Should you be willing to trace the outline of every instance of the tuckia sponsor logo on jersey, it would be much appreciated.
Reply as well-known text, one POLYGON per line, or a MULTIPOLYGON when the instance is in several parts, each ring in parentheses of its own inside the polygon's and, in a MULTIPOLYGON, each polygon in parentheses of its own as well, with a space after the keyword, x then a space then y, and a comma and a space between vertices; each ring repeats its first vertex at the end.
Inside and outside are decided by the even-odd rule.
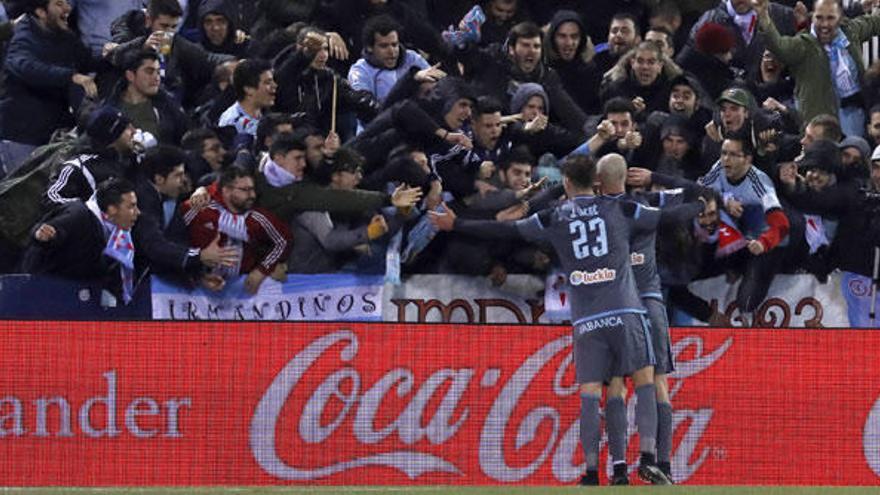
MULTIPOLYGON (((359 335, 345 329, 317 338, 296 355, 277 373, 255 408, 250 425, 249 441, 251 453, 259 466, 269 475, 286 480, 316 480, 358 468, 381 466, 393 468, 415 481, 422 475, 442 473, 451 476, 450 481, 467 475, 467 465, 461 465, 462 442, 476 442, 469 448, 477 452, 481 472, 499 483, 524 481, 547 465, 556 480, 569 483, 583 474, 583 465, 575 462, 579 457, 579 419, 561 409, 577 400, 577 385, 573 380, 571 336, 554 338, 516 364, 516 369, 460 367, 444 367, 437 361, 424 378, 406 367, 393 367, 372 383, 364 382, 365 371, 350 365, 363 350, 359 335), (302 452, 335 442, 359 447, 331 456, 334 460, 318 463, 302 452), (545 394, 549 386, 557 404, 533 397, 538 388, 545 394), (521 454, 526 446, 531 446, 529 457, 524 459, 521 454), (446 444, 459 444, 453 449, 441 448, 446 444)), ((700 442, 714 412, 710 406, 695 410, 677 410, 675 419, 677 444, 674 453, 678 481, 687 480, 706 461, 710 448, 700 442)), ((682 379, 694 377, 721 359, 734 342, 732 337, 708 352, 699 337, 686 337, 677 343, 673 352, 689 355, 673 376, 682 379)), ((672 390, 673 396, 681 386, 681 379, 672 390)))
POLYGON ((576 270, 572 272, 569 277, 570 284, 574 286, 581 285, 588 285, 612 281, 616 279, 616 269, 601 268, 593 272, 588 272, 576 270))

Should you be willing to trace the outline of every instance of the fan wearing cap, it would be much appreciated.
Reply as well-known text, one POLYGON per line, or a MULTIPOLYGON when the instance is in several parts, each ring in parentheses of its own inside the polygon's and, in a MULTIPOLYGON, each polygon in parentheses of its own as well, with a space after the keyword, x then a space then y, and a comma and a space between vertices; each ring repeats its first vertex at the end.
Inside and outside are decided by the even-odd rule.
POLYGON ((820 139, 805 146, 801 155, 797 160, 794 167, 780 165, 779 172, 779 180, 784 186, 783 191, 786 195, 801 193, 808 190, 814 193, 820 193, 828 190, 839 183, 838 176, 843 169, 841 147, 830 140, 820 139))
POLYGON ((94 111, 89 117, 85 135, 86 148, 65 162, 57 173, 53 174, 44 197, 44 202, 49 208, 78 200, 86 201, 93 195, 98 184, 110 178, 133 178, 136 165, 133 144, 134 128, 127 117, 118 109, 108 106, 103 106, 94 111))
POLYGON ((880 34, 880 16, 865 15, 852 19, 844 19, 843 9, 837 0, 817 0, 814 5, 811 28, 792 36, 782 36, 770 20, 767 0, 755 0, 755 9, 758 13, 760 30, 766 34, 767 47, 788 67, 796 82, 796 96, 805 120, 820 114, 838 115, 845 135, 863 136, 866 117, 862 83, 865 70, 861 48, 862 44, 880 34))
POLYGON ((721 144, 724 138, 734 136, 751 138, 751 116, 755 108, 755 102, 750 92, 744 88, 733 87, 724 90, 716 101, 718 109, 712 121, 705 125, 706 135, 703 141, 701 156, 703 163, 707 168, 716 162, 720 156, 721 144))
POLYGON ((717 99, 725 89, 730 86, 742 71, 738 69, 734 70, 730 65, 736 41, 733 32, 727 27, 721 24, 713 22, 707 22, 697 31, 694 45, 685 47, 676 60, 682 69, 694 75, 699 81, 712 99, 717 99))
MULTIPOLYGON (((836 143, 826 140, 819 140, 806 147, 796 166, 797 172, 804 175, 795 175, 795 167, 781 166, 779 172, 780 181, 783 185, 783 200, 797 191, 809 190, 811 193, 820 194, 824 191, 828 191, 838 184, 838 175, 841 170, 841 153, 836 143)), ((828 211, 824 215, 797 212, 803 219, 804 240, 809 247, 810 260, 803 260, 802 264, 824 284, 827 280, 827 275, 830 270, 827 252, 838 226, 837 218, 828 211)), ((796 220, 794 213, 791 217, 793 227, 796 220)), ((794 226, 792 231, 792 241, 799 240, 794 238, 794 226)))

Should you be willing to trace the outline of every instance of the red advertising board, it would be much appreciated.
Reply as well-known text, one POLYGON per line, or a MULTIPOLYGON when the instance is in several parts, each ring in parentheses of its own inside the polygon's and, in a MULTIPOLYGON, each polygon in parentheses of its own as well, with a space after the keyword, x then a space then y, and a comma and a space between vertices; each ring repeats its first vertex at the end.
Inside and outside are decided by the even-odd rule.
MULTIPOLYGON (((564 327, 370 324, 298 324, 2 322, 0 330, 0 476, 5 486, 54 485, 462 484, 570 484, 582 474, 582 456, 578 442, 578 401, 573 379, 570 331, 564 327)), ((880 484, 880 332, 847 330, 733 330, 691 328, 674 330, 673 339, 679 368, 672 381, 675 412, 674 476, 686 484, 880 484)))

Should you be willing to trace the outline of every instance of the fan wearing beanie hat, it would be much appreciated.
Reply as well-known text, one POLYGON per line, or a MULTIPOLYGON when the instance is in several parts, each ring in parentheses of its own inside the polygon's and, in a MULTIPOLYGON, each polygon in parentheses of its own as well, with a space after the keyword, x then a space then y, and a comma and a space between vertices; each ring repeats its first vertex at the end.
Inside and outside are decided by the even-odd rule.
POLYGON ((120 110, 110 106, 102 106, 93 112, 89 117, 86 129, 86 134, 97 149, 105 148, 111 145, 121 153, 129 152, 132 148, 132 138, 134 130, 128 117, 120 110))
POLYGON ((825 140, 818 140, 805 147, 802 158, 799 163, 799 169, 805 172, 806 185, 815 191, 819 191, 836 182, 835 176, 840 169, 841 165, 840 160, 840 151, 837 144, 831 141, 825 140))
POLYGON ((870 144, 864 138, 857 136, 848 136, 840 142, 838 146, 841 151, 841 169, 838 173, 838 180, 842 182, 851 180, 862 181, 868 179, 870 169, 868 165, 872 152, 870 144))
POLYGON ((705 54, 715 56, 725 62, 729 62, 732 58, 732 50, 735 45, 735 38, 733 33, 726 27, 720 24, 713 22, 707 22, 700 27, 695 36, 695 45, 698 50, 705 54))
POLYGON ((736 41, 734 34, 727 26, 714 22, 705 22, 694 35, 694 44, 685 48, 679 56, 678 61, 682 68, 696 76, 706 90, 713 99, 717 98, 722 91, 733 83, 737 76, 737 72, 730 66, 736 41))
POLYGON ((85 127, 85 133, 91 146, 81 154, 72 156, 51 179, 49 187, 44 198, 44 203, 48 205, 62 205, 77 199, 87 201, 95 192, 96 185, 111 178, 132 178, 136 165, 133 143, 134 129, 129 120, 120 110, 109 106, 103 106, 93 111, 88 117, 85 127))

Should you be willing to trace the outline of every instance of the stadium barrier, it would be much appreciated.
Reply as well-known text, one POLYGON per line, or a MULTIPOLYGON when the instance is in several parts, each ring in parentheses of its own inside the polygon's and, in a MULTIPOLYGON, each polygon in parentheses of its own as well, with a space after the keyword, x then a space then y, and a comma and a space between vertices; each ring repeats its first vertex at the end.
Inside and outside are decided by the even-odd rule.
MULTIPOLYGON (((143 322, 114 323, 5 321, 0 323, 0 474, 4 486, 213 485, 332 484, 347 485, 470 484, 572 484, 583 471, 578 440, 578 400, 573 378, 570 329, 560 326, 500 326, 463 324, 143 322)), ((673 463, 676 482, 690 484, 756 485, 763 484, 880 485, 880 333, 861 330, 771 330, 686 328, 672 331, 678 367, 670 384, 675 405, 673 463)), ((630 460, 635 460, 636 437, 630 437, 630 460)))
MULTIPOLYGON (((211 320, 260 321, 358 321, 521 324, 562 324, 570 319, 566 288, 557 274, 542 278, 528 275, 510 275, 502 287, 493 287, 486 278, 450 275, 412 275, 399 285, 385 283, 383 277, 346 274, 323 275, 290 275, 285 283, 266 280, 255 297, 244 292, 242 279, 232 282, 219 294, 200 290, 190 291, 155 277, 139 285, 131 304, 106 306, 106 294, 99 289, 46 277, 26 275, 0 275, 0 317, 7 319, 107 320, 148 320, 201 321, 211 320)), ((843 328, 850 326, 845 297, 869 297, 865 287, 847 286, 844 293, 839 273, 834 273, 826 284, 819 284, 814 277, 806 275, 778 275, 771 286, 766 300, 757 310, 756 327, 843 328)), ((744 326, 734 302, 737 285, 729 285, 723 276, 692 283, 691 289, 728 316, 733 326, 744 326)), ((679 326, 699 326, 704 324, 679 313, 673 323, 679 326)))

